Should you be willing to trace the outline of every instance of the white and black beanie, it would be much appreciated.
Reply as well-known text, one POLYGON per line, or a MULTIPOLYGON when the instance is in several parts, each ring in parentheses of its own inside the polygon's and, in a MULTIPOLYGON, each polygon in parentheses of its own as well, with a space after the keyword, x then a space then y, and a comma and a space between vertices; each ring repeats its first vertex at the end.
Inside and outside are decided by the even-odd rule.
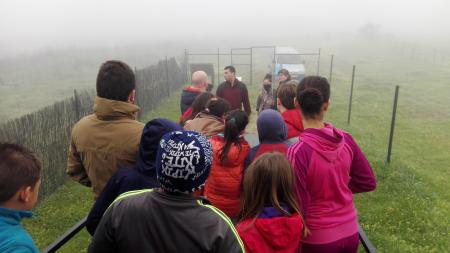
POLYGON ((173 131, 163 136, 159 144, 156 159, 156 165, 157 179, 164 190, 170 192, 191 193, 203 188, 206 180, 208 178, 212 163, 212 147, 207 137, 197 132, 189 131, 173 131))

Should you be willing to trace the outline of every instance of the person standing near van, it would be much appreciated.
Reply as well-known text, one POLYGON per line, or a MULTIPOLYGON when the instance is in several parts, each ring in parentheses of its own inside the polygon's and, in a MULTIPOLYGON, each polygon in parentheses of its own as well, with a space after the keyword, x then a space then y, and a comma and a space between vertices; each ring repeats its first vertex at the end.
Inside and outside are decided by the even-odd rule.
POLYGON ((224 69, 224 76, 225 82, 221 83, 218 87, 216 92, 216 96, 224 99, 228 101, 231 105, 230 110, 235 110, 237 109, 242 110, 243 107, 248 116, 251 114, 251 109, 248 95, 248 91, 246 86, 243 82, 239 81, 236 77, 236 69, 232 66, 226 66, 224 69))

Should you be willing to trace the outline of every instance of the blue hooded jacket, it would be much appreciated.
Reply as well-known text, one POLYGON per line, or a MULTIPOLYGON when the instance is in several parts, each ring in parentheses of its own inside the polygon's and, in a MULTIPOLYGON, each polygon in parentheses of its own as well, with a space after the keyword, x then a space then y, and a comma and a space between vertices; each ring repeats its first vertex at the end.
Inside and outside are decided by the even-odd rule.
POLYGON ((32 212, 30 211, 12 210, 14 209, 4 208, 0 207, 0 252, 5 253, 9 252, 20 253, 38 253, 39 251, 35 245, 31 237, 21 225, 21 218, 28 218, 32 216, 32 212))
POLYGON ((93 235, 104 213, 111 203, 121 194, 127 191, 159 187, 159 184, 156 178, 156 169, 155 164, 156 154, 160 140, 164 134, 174 131, 182 130, 181 126, 169 120, 158 118, 150 121, 145 125, 141 139, 137 162, 134 166, 121 168, 112 176, 93 206, 87 218, 86 227, 89 233, 93 235))
POLYGON ((269 152, 279 151, 281 147, 287 150, 288 147, 294 143, 287 139, 287 128, 283 119, 280 113, 272 109, 266 109, 261 112, 258 116, 257 123, 257 127, 259 142, 259 144, 253 147, 250 152, 246 158, 245 163, 245 168, 247 168, 256 157, 258 153, 262 153, 269 152))

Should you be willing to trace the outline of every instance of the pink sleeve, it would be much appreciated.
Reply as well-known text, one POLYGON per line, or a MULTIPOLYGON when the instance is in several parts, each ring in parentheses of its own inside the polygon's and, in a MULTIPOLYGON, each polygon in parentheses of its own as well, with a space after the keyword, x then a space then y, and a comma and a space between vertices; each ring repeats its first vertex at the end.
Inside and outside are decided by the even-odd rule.
POLYGON ((372 169, 370 165, 362 151, 359 147, 354 140, 351 135, 346 133, 345 135, 345 139, 347 143, 351 148, 353 152, 353 158, 350 170, 350 177, 349 188, 353 193, 357 193, 373 191, 376 187, 376 180, 372 169))

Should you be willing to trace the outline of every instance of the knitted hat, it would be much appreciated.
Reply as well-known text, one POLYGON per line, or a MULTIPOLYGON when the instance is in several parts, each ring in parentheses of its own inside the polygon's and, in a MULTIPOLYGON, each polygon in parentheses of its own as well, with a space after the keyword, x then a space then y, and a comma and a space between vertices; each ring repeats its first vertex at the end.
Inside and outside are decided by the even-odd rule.
POLYGON ((212 148, 208 139, 203 135, 197 132, 189 131, 175 131, 167 134, 162 137, 157 153, 156 160, 156 165, 157 179, 164 190, 170 192, 191 193, 202 188, 209 175, 212 162, 212 148))

